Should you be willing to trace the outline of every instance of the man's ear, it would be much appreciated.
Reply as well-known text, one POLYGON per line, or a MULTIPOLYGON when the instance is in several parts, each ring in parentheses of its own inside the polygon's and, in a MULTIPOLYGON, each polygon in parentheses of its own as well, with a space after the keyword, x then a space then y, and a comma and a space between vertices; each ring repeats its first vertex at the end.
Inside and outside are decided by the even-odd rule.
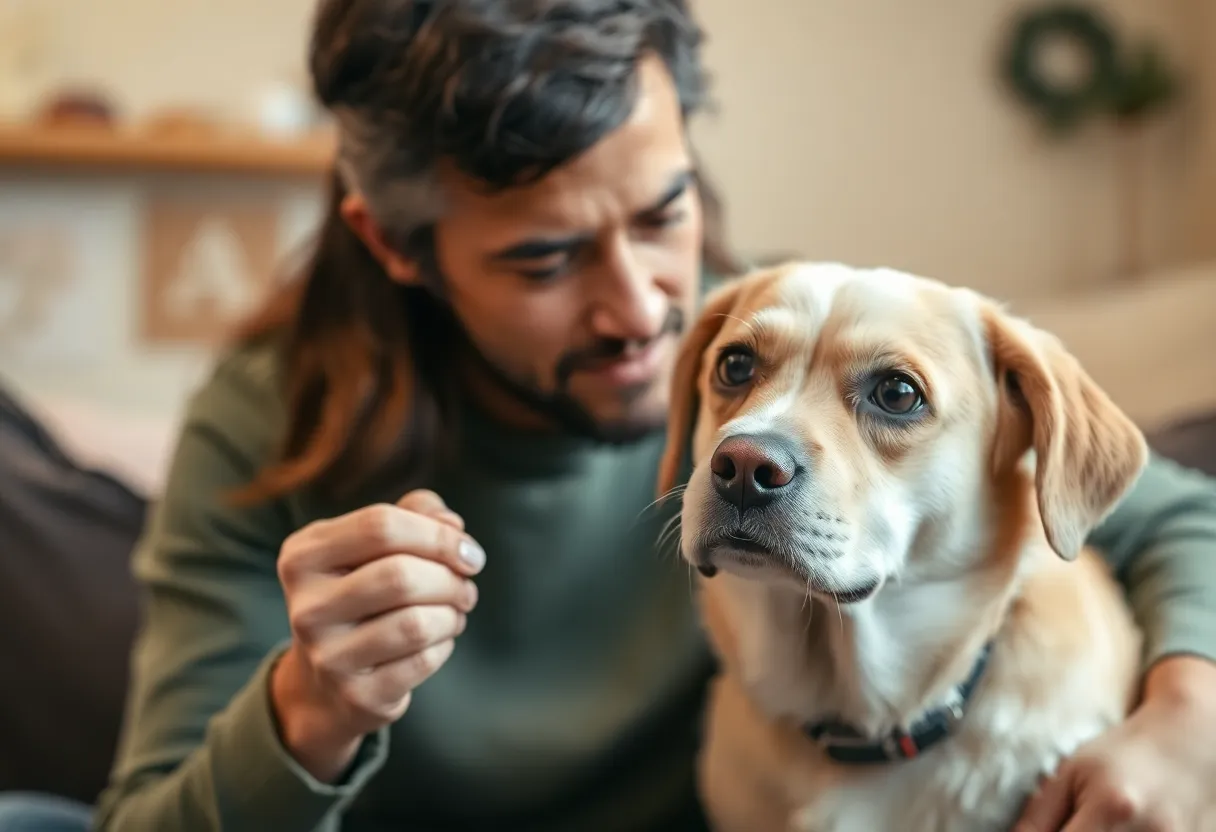
POLYGON ((372 216, 364 198, 358 194, 348 194, 341 201, 339 210, 341 217, 381 265, 392 280, 403 285, 419 285, 419 271, 416 261, 406 257, 399 253, 387 243, 383 232, 372 216))
POLYGON ((1099 524, 1135 482, 1148 459, 1147 444, 1141 431, 1088 375, 1058 339, 991 306, 982 311, 1001 397, 993 462, 1000 470, 1018 462, 1029 448, 1035 452, 1037 502, 1048 543, 1062 559, 1075 560, 1093 528, 1099 524))
POLYGON ((687 444, 699 403, 698 384, 703 354, 717 335, 740 295, 742 277, 735 279, 709 293, 694 325, 682 342, 672 377, 666 448, 660 464, 657 488, 660 499, 675 486, 681 469, 687 444))

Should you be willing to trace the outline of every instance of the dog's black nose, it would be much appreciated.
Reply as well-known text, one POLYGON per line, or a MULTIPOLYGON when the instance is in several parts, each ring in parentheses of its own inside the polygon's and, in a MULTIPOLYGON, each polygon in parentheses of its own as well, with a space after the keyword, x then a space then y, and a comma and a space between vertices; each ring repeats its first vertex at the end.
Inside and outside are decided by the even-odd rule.
POLYGON ((743 434, 725 438, 714 452, 710 464, 714 486, 722 498, 743 510, 767 505, 795 480, 801 469, 790 440, 776 435, 762 434, 743 434))

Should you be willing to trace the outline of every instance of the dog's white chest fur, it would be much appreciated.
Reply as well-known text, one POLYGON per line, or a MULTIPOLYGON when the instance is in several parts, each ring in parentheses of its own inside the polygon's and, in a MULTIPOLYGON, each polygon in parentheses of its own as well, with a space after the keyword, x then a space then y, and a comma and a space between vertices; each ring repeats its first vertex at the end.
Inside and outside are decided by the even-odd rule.
MULTIPOLYGON (((832 762, 797 727, 809 718, 858 706, 854 681, 820 659, 827 652, 811 646, 829 630, 851 627, 853 637, 864 636, 865 626, 826 617, 814 631, 797 624, 799 606, 779 603, 761 585, 721 575, 715 601, 732 622, 736 644, 734 675, 718 681, 713 694, 704 781, 707 799, 721 830, 747 830, 757 817, 766 791, 782 806, 768 821, 799 832, 870 832, 877 830, 1008 831, 1042 773, 1053 771, 1060 759, 1125 716, 1133 667, 1124 652, 1103 648, 1101 632, 1094 630, 1093 648, 1079 661, 1045 661, 1032 628, 997 640, 982 679, 955 734, 911 760, 875 765, 840 765, 832 762), (782 725, 775 744, 754 722, 782 725)), ((919 655, 906 634, 898 656, 871 642, 860 651, 868 660, 857 669, 870 696, 888 686, 894 692, 919 655)), ((1080 623, 1101 623, 1078 609, 1080 623)), ((882 710, 871 702, 862 709, 869 714, 882 710)))

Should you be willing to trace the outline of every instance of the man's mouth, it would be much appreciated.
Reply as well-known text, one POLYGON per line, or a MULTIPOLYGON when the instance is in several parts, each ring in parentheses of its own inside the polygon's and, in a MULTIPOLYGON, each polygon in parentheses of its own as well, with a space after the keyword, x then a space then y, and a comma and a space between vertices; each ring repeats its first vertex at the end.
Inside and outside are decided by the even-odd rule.
POLYGON ((595 378, 614 386, 626 387, 648 382, 654 379, 658 373, 664 356, 671 339, 666 337, 659 337, 638 348, 629 350, 615 356, 602 358, 586 364, 582 371, 595 378))

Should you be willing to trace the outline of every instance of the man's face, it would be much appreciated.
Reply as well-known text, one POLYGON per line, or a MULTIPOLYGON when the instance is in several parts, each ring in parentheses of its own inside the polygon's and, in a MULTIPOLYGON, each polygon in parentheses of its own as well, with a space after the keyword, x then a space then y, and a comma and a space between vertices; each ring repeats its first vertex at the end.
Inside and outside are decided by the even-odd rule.
POLYGON ((441 172, 446 212, 435 228, 436 257, 446 297, 483 361, 483 375, 493 382, 490 406, 530 405, 528 409, 566 427, 610 439, 628 439, 662 426, 666 415, 669 379, 683 322, 692 316, 698 293, 702 236, 700 205, 692 177, 692 164, 675 87, 660 60, 652 59, 641 64, 637 103, 628 121, 581 156, 532 185, 489 195, 451 169, 441 172))

